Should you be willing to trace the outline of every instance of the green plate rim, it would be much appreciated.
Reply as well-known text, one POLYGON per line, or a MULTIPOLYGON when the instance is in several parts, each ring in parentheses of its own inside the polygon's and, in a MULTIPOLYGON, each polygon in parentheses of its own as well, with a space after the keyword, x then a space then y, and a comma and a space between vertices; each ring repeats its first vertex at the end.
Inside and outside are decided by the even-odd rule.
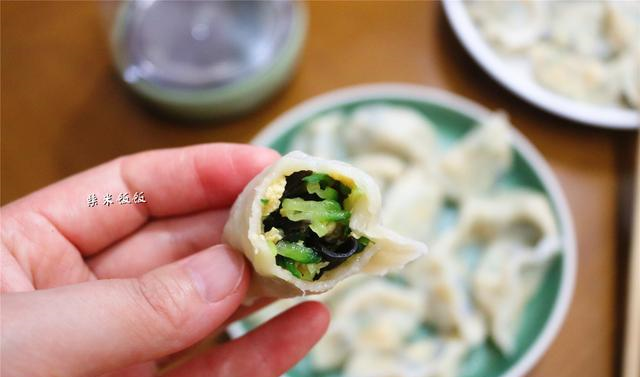
MULTIPOLYGON (((567 200, 556 177, 548 164, 537 150, 516 128, 511 130, 514 149, 518 151, 527 162, 542 183, 551 200, 552 206, 558 217, 562 234, 562 274, 558 293, 549 317, 543 327, 542 331, 532 344, 516 362, 499 377, 520 377, 525 375, 539 360, 553 342, 566 316, 572 299, 577 271, 577 257, 575 231, 567 200)), ((307 100, 281 115, 270 123, 252 139, 251 144, 267 146, 300 123, 308 119, 313 115, 350 102, 369 100, 408 100, 425 102, 449 108, 477 120, 486 118, 491 112, 482 106, 462 97, 443 90, 419 85, 402 83, 378 83, 352 86, 335 90, 307 100)), ((227 330, 233 338, 243 335, 247 330, 241 325, 236 323, 227 330)))

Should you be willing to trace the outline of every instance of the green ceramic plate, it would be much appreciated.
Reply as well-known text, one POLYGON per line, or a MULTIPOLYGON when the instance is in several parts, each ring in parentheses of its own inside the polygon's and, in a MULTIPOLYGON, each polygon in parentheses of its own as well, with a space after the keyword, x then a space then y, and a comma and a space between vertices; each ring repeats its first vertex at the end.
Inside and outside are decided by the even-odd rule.
MULTIPOLYGON (((528 187, 544 193, 548 196, 555 211, 562 237, 562 248, 560 256, 552 263, 541 286, 527 306, 524 312, 517 338, 517 351, 510 357, 503 357, 492 344, 488 342, 472 350, 463 363, 460 377, 515 377, 524 375, 537 361, 550 345, 564 318, 570 303, 576 274, 576 256, 574 231, 566 200, 557 181, 547 163, 528 141, 518 132, 513 130, 514 162, 511 169, 498 184, 509 187, 528 187)), ((254 139, 253 143, 269 146, 283 153, 289 152, 292 140, 312 119, 323 113, 336 110, 348 111, 363 104, 380 103, 408 106, 426 115, 435 125, 440 143, 444 145, 455 143, 479 121, 488 115, 488 110, 450 93, 424 87, 401 84, 376 84, 348 88, 329 93, 303 103, 271 123, 254 139)), ((339 376, 339 374, 320 374, 311 372, 307 360, 303 360, 288 373, 288 377, 316 377, 339 376)), ((232 336, 238 336, 247 331, 248 323, 241 323, 229 329, 232 336)))

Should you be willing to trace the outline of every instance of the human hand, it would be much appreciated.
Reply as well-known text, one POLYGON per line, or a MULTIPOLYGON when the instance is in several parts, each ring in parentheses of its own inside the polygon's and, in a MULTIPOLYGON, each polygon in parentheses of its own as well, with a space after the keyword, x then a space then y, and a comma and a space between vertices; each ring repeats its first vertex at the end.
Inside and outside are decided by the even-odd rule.
MULTIPOLYGON (((249 180, 278 156, 275 152, 257 147, 225 144, 210 144, 177 149, 152 151, 120 158, 66 179, 1 208, 2 375, 6 377, 21 376, 95 376, 105 374, 121 376, 151 376, 156 373, 158 361, 187 348, 204 338, 229 320, 240 306, 249 284, 250 267, 240 254, 219 243, 230 205, 249 180), (90 193, 120 193, 143 192, 147 203, 104 206, 99 195, 100 205, 89 207, 86 199, 90 193)), ((279 376, 301 358, 322 335, 328 323, 328 313, 320 303, 305 303, 292 309, 243 337, 206 351, 166 373, 169 377, 196 376, 279 376)))

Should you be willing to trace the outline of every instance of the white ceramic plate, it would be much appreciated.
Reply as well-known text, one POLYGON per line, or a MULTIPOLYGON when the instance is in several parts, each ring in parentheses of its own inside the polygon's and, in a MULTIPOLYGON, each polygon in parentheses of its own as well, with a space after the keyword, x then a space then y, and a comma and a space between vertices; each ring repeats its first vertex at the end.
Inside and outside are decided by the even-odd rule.
POLYGON ((507 59, 499 56, 481 34, 469 15, 463 1, 459 0, 444 0, 443 4, 446 15, 457 37, 468 52, 491 77, 519 96, 532 104, 562 117, 593 126, 618 129, 632 129, 640 127, 640 115, 638 111, 622 107, 605 107, 577 101, 557 94, 543 87, 534 80, 529 66, 515 59, 507 59))

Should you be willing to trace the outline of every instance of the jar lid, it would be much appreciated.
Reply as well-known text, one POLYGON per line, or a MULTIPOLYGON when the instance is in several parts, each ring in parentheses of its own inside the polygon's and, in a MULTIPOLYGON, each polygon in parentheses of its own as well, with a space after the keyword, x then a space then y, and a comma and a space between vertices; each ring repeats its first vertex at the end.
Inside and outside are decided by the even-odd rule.
POLYGON ((306 11, 300 3, 292 1, 139 1, 123 3, 113 29, 112 46, 116 63, 123 79, 135 92, 169 110, 177 110, 184 115, 205 116, 226 115, 247 110, 265 99, 285 81, 293 66, 302 44, 306 28, 306 11))

